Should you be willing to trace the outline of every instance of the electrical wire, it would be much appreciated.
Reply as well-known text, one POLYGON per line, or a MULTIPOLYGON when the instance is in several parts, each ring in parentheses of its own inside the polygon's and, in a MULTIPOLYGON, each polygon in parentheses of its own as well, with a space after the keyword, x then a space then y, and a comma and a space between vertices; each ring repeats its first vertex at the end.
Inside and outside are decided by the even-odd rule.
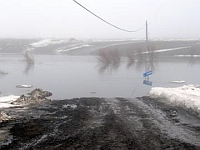
POLYGON ((115 25, 110 23, 97 15, 82 5, 75 0, 73 0, 73 1, 87 11, 99 19, 111 26, 119 30, 127 32, 135 32, 139 31, 143 29, 145 25, 138 29, 134 30, 127 30, 119 27, 115 25))

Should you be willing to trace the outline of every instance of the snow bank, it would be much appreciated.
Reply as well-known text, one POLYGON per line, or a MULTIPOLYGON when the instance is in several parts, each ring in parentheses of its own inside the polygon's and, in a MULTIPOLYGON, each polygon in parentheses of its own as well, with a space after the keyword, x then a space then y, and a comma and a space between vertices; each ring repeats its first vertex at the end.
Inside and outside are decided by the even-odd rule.
POLYGON ((6 108, 14 106, 15 105, 11 104, 11 102, 16 101, 19 97, 20 96, 8 95, 10 96, 6 96, 0 97, 0 108, 6 108))
POLYGON ((191 109, 196 112, 200 114, 200 86, 194 85, 185 85, 181 87, 171 88, 156 87, 152 88, 150 92, 149 91, 149 96, 154 97, 161 98, 165 99, 168 103, 178 106, 180 106, 184 107, 188 109, 191 109))

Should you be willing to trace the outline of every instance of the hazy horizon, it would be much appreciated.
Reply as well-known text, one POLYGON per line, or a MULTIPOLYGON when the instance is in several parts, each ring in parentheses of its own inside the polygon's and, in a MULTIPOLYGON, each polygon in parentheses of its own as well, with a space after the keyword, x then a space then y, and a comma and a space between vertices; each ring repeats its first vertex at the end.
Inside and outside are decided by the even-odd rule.
MULTIPOLYGON (((31 39, 42 39, 46 38, 57 39, 67 39, 71 38, 80 39, 145 39, 145 27, 140 31, 133 33, 129 33, 118 30, 106 24, 89 13, 71 0, 59 0, 61 1, 45 0, 41 1, 37 0, 29 0, 31 1, 21 0, 17 1, 13 0, 8 0, 6 1, 0 0, 1 3, 0 8, 1 9, 0 20, 1 24, 0 29, 1 33, 0 38, 31 39)), ((104 19, 115 25, 128 30, 135 30, 145 25, 145 21, 147 20, 149 25, 149 39, 200 39, 200 32, 199 28, 200 24, 199 17, 200 19, 199 0, 180 0, 172 1, 154 0, 150 2, 143 0, 123 0, 125 1, 119 0, 117 2, 113 0, 108 1, 104 0, 100 1, 85 0, 76 0, 90 10, 104 19)))

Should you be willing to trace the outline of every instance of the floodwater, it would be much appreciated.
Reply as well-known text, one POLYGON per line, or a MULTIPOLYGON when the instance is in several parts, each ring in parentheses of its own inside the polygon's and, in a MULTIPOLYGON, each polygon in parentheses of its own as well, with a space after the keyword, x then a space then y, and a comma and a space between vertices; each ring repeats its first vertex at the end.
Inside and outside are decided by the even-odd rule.
POLYGON ((140 61, 130 63, 127 58, 121 58, 119 62, 115 63, 107 64, 104 62, 97 56, 79 56, 57 55, 34 55, 35 64, 30 64, 24 61, 24 56, 19 54, 0 54, 0 88, 1 96, 8 95, 18 95, 25 94, 35 88, 41 88, 49 91, 53 93, 52 99, 63 99, 85 97, 122 97, 131 98, 147 95, 151 88, 159 86, 166 87, 174 87, 183 85, 179 84, 170 83, 170 81, 177 81, 182 80, 187 81, 182 84, 200 84, 200 80, 199 76, 200 72, 200 63, 197 61, 193 61, 182 59, 174 61, 169 60, 167 61, 154 61, 150 63, 140 63, 140 61), (153 70, 153 74, 149 76, 148 81, 144 82, 145 78, 143 76, 143 72, 153 70), (33 86, 33 88, 17 88, 16 85, 29 84, 33 86), (143 84, 145 83, 150 85, 143 84))

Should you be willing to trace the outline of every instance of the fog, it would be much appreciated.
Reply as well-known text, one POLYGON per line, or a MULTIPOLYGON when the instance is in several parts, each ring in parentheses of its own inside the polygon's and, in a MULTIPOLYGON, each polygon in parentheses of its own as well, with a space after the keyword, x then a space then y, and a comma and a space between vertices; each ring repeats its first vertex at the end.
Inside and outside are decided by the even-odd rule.
MULTIPOLYGON (((145 27, 140 31, 133 33, 129 33, 118 30, 108 25, 89 13, 78 5, 72 0, 61 0, 57 1, 53 0, 17 0, 0 0, 0 11, 1 9, 0 18, 0 38, 70 38, 72 37, 80 39, 119 39, 126 38, 145 39, 145 27)), ((90 10, 104 19, 115 25, 128 30, 135 30, 145 25, 145 21, 148 20, 149 28, 149 35, 150 39, 162 38, 167 39, 171 38, 175 39, 179 38, 188 39, 199 39, 200 31, 199 29, 200 25, 200 10, 199 8, 200 4, 199 0, 167 0, 153 0, 149 1, 143 0, 103 0, 99 1, 89 0, 76 0, 90 10)))

